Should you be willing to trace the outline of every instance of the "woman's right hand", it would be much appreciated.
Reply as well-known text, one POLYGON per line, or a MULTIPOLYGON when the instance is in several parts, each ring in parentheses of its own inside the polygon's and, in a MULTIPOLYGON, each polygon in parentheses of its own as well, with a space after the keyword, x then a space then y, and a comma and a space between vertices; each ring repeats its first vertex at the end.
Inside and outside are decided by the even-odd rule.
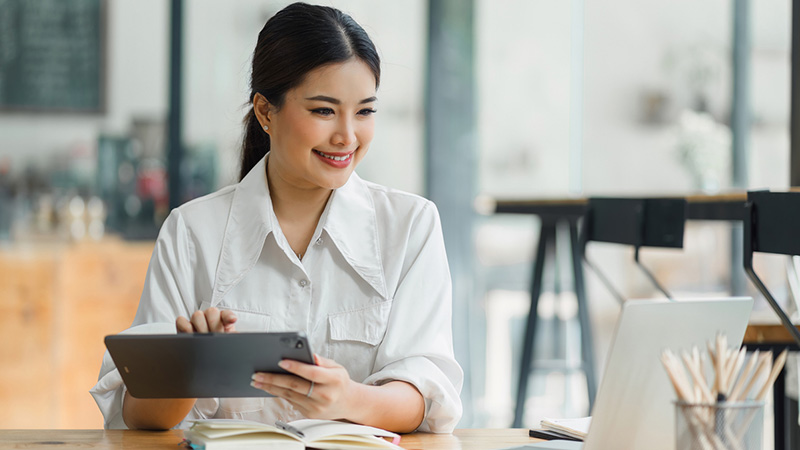
POLYGON ((220 333, 224 332, 226 333, 235 332, 235 323, 237 318, 233 311, 227 310, 220 311, 217 307, 211 307, 205 310, 199 310, 193 313, 190 320, 180 315, 176 321, 177 333, 207 333, 211 332, 220 333))
MULTIPOLYGON (((192 398, 168 399, 141 399, 131 396, 130 392, 126 390, 122 414, 123 420, 128 427, 132 429, 164 430, 172 428, 183 420, 192 409, 197 399, 192 398)), ((208 333, 235 332, 234 325, 237 319, 233 311, 227 310, 221 311, 217 308, 211 307, 205 310, 199 310, 193 313, 190 319, 181 316, 176 319, 176 328, 178 333, 208 333)))

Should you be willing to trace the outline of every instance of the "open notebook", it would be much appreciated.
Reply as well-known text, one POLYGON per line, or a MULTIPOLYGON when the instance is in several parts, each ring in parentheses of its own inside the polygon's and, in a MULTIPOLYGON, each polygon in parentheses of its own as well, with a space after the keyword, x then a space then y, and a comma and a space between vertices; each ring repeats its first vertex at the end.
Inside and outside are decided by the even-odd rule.
POLYGON ((584 418, 566 419, 560 419, 544 418, 540 423, 541 428, 544 430, 549 431, 556 435, 560 435, 569 438, 582 441, 586 439, 591 422, 591 417, 582 417, 584 418))
POLYGON ((195 421, 189 430, 184 431, 184 436, 194 448, 202 447, 206 450, 225 449, 247 450, 252 449, 273 449, 300 450, 310 447, 325 450, 364 448, 403 450, 398 445, 400 438, 397 434, 377 428, 328 420, 318 420, 304 419, 277 426, 251 421, 224 419, 207 419, 195 421), (391 438, 391 442, 383 438, 391 438))

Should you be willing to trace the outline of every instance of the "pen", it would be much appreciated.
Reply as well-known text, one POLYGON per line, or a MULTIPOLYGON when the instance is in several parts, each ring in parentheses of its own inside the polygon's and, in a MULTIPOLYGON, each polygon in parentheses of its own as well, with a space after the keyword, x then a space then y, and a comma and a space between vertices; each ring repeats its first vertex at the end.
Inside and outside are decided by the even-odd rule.
POLYGON ((297 428, 289 424, 279 420, 275 422, 275 426, 283 430, 287 431, 296 435, 302 438, 306 437, 305 436, 303 432, 297 428))

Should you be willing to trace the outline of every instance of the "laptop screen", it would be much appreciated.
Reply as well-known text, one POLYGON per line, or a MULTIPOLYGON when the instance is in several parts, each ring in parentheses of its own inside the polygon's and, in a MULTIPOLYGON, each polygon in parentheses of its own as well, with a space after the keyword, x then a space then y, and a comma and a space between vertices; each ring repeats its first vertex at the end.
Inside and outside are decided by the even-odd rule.
POLYGON ((695 346, 701 349, 719 333, 727 335, 729 345, 737 349, 741 344, 753 305, 753 298, 733 298, 670 300, 629 300, 623 305, 592 414, 592 421, 584 450, 608 449, 608 444, 613 442, 613 449, 632 449, 671 450, 675 448, 674 402, 675 394, 660 360, 661 353, 668 348, 674 351, 689 350, 695 346))

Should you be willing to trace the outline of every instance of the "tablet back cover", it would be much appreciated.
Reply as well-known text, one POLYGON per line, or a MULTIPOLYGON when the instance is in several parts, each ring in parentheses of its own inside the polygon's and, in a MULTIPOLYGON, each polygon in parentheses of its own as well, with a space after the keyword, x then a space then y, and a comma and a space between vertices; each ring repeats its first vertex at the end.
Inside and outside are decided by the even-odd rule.
POLYGON ((196 398, 219 397, 268 397, 272 395, 249 385, 254 372, 287 373, 276 364, 283 359, 291 359, 314 364, 313 355, 304 334, 293 332, 281 333, 259 333, 143 335, 113 335, 105 337, 105 343, 131 395, 137 398, 196 398))

